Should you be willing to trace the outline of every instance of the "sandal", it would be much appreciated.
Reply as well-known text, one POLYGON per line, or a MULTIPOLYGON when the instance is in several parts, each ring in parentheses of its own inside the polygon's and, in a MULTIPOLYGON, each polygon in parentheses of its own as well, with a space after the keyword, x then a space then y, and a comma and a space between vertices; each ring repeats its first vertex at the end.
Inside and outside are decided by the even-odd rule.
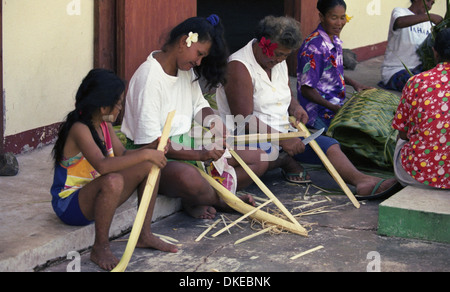
POLYGON ((306 178, 308 175, 306 170, 303 170, 303 172, 297 173, 287 173, 283 170, 281 170, 281 172, 285 180, 292 183, 299 184, 308 184, 312 182, 312 180, 306 178), (294 176, 296 176, 300 179, 298 180, 293 180, 290 178, 294 176))
POLYGON ((377 191, 380 187, 387 179, 382 179, 374 188, 371 193, 371 194, 367 196, 363 196, 355 195, 356 199, 361 201, 362 200, 375 200, 386 199, 388 198, 402 189, 404 187, 398 182, 396 183, 388 189, 380 193, 376 194, 377 191))

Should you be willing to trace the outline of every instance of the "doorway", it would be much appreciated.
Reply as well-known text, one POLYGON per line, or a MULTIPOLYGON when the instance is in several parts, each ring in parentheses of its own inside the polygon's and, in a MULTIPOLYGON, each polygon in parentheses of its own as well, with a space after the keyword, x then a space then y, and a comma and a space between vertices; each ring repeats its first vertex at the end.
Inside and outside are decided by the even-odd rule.
MULTIPOLYGON (((103 68, 115 71, 117 75, 128 83, 137 69, 147 58, 150 53, 155 50, 159 50, 162 46, 163 34, 169 32, 171 28, 187 18, 195 16, 197 8, 197 0, 135 0, 131 1, 121 0, 95 0, 95 39, 94 66, 98 68, 103 68)), ((116 123, 120 124, 123 118, 123 110, 116 123)))
POLYGON ((226 38, 230 49, 230 53, 233 53, 247 44, 254 36, 254 32, 260 20, 268 15, 281 16, 285 15, 285 6, 283 0, 279 0, 275 1, 271 0, 229 0, 225 1, 219 0, 197 0, 197 12, 198 16, 207 17, 211 14, 216 14, 222 19, 225 29, 226 38))
MULTIPOLYGON (((218 15, 223 21, 225 28, 225 32, 230 51, 232 53, 238 50, 247 44, 254 36, 254 31, 260 20, 269 15, 278 16, 288 16, 297 20, 302 25, 300 27, 303 37, 309 35, 317 26, 319 22, 318 12, 316 8, 316 2, 309 0, 247 0, 243 1, 239 0, 197 0, 197 15, 206 17, 213 13, 218 15)), ((294 52, 287 60, 290 76, 296 76, 297 56, 297 52, 294 52)))

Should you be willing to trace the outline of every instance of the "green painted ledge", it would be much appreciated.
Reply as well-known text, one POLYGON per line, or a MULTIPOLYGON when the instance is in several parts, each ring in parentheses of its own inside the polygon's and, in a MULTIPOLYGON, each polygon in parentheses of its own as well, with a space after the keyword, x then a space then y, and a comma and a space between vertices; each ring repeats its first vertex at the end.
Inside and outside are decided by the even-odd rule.
POLYGON ((379 207, 378 230, 378 235, 408 238, 413 238, 446 243, 450 243, 450 191, 446 190, 428 190, 412 187, 408 187, 381 203, 379 207))

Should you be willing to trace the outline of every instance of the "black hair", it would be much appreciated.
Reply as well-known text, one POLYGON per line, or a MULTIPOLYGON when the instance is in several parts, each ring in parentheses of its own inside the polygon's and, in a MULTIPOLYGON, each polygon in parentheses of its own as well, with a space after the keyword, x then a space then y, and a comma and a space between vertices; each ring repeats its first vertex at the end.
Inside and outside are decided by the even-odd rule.
POLYGON ((203 59, 201 65, 194 68, 194 70, 197 76, 197 80, 203 77, 206 81, 207 87, 212 88, 226 83, 226 77, 227 60, 229 56, 228 46, 224 36, 224 28, 221 20, 217 15, 213 14, 207 18, 201 17, 193 17, 186 20, 178 25, 170 32, 169 37, 162 50, 165 51, 171 46, 175 44, 182 36, 187 35, 191 32, 198 34, 198 42, 212 41, 212 45, 208 56, 203 59))
POLYGON ((106 157, 107 151, 92 123, 92 116, 102 107, 114 107, 119 101, 121 96, 125 89, 125 82, 115 75, 112 71, 104 69, 92 69, 83 80, 77 92, 76 96, 75 109, 68 114, 64 122, 60 125, 59 130, 58 137, 53 149, 53 157, 56 165, 63 160, 63 152, 67 137, 71 128, 76 122, 80 122, 88 126, 96 143, 106 157))
POLYGON ((450 61, 450 28, 445 28, 440 31, 437 35, 435 41, 434 48, 436 52, 437 52, 440 59, 439 62, 442 61, 450 61))
POLYGON ((337 6, 343 6, 346 10, 347 8, 347 6, 345 1, 343 0, 319 0, 317 4, 317 8, 320 12, 321 14, 325 16, 330 10, 337 6))

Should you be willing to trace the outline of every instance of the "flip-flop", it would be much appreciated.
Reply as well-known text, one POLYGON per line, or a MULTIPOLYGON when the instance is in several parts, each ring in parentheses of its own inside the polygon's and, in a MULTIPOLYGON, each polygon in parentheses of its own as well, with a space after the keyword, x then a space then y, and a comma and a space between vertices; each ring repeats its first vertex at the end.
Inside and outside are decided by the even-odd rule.
POLYGON ((285 180, 292 183, 299 184, 308 184, 312 182, 312 181, 313 180, 307 179, 306 180, 307 174, 306 170, 303 170, 303 172, 297 173, 287 173, 283 170, 281 170, 281 172, 285 180), (300 180, 293 180, 289 178, 293 176, 297 176, 300 180))
POLYGON ((363 196, 355 195, 356 199, 361 201, 364 200, 375 200, 386 199, 401 190, 404 187, 398 182, 396 183, 388 189, 380 193, 376 194, 377 191, 380 187, 387 179, 382 179, 374 188, 371 193, 371 195, 365 196, 363 196))

